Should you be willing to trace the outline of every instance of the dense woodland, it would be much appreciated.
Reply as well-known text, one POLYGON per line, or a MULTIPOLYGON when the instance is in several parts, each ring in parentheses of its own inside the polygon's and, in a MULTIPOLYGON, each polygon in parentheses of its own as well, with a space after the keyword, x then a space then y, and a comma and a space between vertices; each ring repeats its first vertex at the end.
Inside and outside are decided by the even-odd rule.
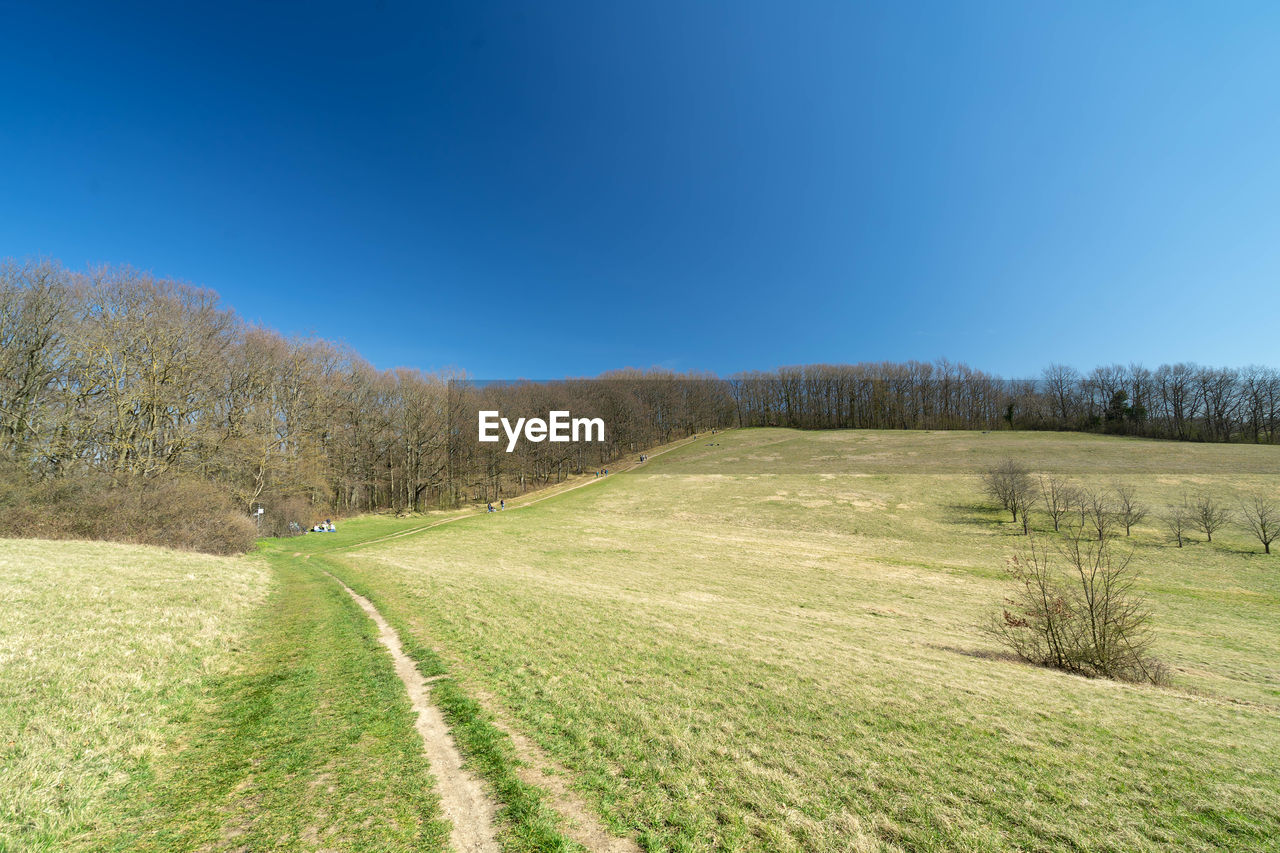
POLYGON ((123 268, 74 273, 51 261, 32 261, 0 266, 0 507, 6 508, 10 535, 17 524, 35 525, 43 508, 79 504, 78 519, 94 513, 84 507, 109 507, 121 518, 168 513, 199 527, 192 514, 232 513, 241 541, 255 531, 244 522, 259 505, 265 508, 263 533, 278 533, 323 514, 383 509, 416 510, 506 496, 541 487, 668 441, 714 427, 774 425, 804 428, 1079 429, 1187 440, 1275 442, 1280 424, 1280 373, 1271 368, 1103 367, 1086 374, 1052 365, 1037 380, 1009 381, 950 362, 799 367, 720 378, 663 371, 617 371, 593 379, 538 383, 475 384, 462 375, 376 369, 347 347, 316 338, 290 338, 248 323, 220 305, 215 293, 123 268), (514 452, 476 441, 476 411, 497 409, 512 419, 562 409, 607 423, 606 443, 521 443, 514 452), (183 494, 203 495, 203 503, 183 508, 183 494))

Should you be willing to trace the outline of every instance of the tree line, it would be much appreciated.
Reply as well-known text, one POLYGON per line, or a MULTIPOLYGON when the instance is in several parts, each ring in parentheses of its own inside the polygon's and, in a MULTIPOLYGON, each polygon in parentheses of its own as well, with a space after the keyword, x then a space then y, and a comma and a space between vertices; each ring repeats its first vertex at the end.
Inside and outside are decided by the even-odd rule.
MULTIPOLYGON (((591 381, 472 383, 460 375, 407 369, 378 370, 346 346, 314 337, 291 337, 251 324, 219 305, 216 293, 125 268, 72 272, 50 260, 0 265, 0 459, 5 487, 0 503, 17 510, 31 500, 55 503, 68 482, 93 482, 95 490, 140 496, 161 489, 172 498, 184 492, 173 483, 215 484, 243 519, 263 506, 262 532, 281 532, 327 512, 348 513, 378 509, 415 510, 507 496, 548 484, 698 430, 729 425, 734 410, 724 388, 704 377, 660 371, 621 371, 591 381), (608 425, 605 443, 523 444, 514 452, 477 442, 476 411, 491 407, 518 417, 567 408, 577 415, 603 417, 608 425)), ((121 513, 131 502, 115 501, 121 513)))
POLYGON ((1047 367, 1037 379, 1007 380, 958 363, 941 360, 785 367, 771 372, 738 373, 728 380, 740 423, 745 426, 771 425, 804 428, 1074 430, 1191 441, 1275 443, 1280 437, 1280 371, 1270 367, 1220 368, 1181 363, 1150 369, 1138 365, 1097 367, 1086 374, 1056 363, 1047 367))
MULTIPOLYGON (((717 427, 773 425, 804 428, 1089 429, 1192 440, 1275 442, 1280 414, 1280 376, 1268 368, 1221 369, 1179 365, 1157 368, 1100 368, 1084 376, 1053 365, 1036 381, 1010 381, 947 361, 797 367, 718 378, 709 374, 634 369, 554 382, 475 382, 460 372, 377 369, 345 345, 314 337, 286 336, 246 321, 222 306, 214 292, 122 267, 72 272, 52 260, 0 264, 0 507, 65 506, 70 484, 79 484, 76 502, 109 493, 114 514, 134 521, 160 513, 157 495, 203 494, 200 513, 215 515, 214 489, 240 521, 264 507, 252 533, 277 533, 321 515, 384 509, 411 511, 508 496, 552 484, 674 439, 717 427), (477 412, 493 408, 512 418, 568 409, 576 417, 601 417, 607 425, 606 442, 522 443, 513 451, 477 441, 477 412)), ((8 511, 9 530, 36 517, 8 511)))

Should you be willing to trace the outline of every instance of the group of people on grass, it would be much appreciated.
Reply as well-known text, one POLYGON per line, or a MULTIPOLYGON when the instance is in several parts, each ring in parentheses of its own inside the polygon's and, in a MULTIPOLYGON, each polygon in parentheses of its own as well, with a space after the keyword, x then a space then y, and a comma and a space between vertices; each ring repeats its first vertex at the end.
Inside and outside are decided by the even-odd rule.
MULTIPOLYGON (((493 512, 497 511, 494 506, 492 502, 489 502, 487 506, 487 512, 493 512)), ((505 510, 505 499, 499 500, 499 510, 505 510)))
POLYGON ((336 527, 330 519, 326 519, 323 523, 318 523, 311 528, 309 532, 317 533, 322 532, 336 532, 336 527))

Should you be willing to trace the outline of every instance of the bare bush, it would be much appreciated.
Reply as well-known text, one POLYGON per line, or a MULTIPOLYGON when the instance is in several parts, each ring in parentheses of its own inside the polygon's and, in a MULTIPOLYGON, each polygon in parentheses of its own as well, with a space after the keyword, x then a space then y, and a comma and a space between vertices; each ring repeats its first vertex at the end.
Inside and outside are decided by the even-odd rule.
POLYGON ((1280 503, 1260 492, 1256 492, 1241 501, 1241 515, 1246 526, 1264 547, 1264 553, 1270 554, 1270 545, 1280 534, 1280 503))
POLYGON ((1116 518, 1124 528, 1126 537, 1130 536, 1132 527, 1142 522, 1148 514, 1148 509, 1136 499, 1136 491, 1133 486, 1117 482, 1112 484, 1112 491, 1115 496, 1116 518))
POLYGON ((244 553, 255 545, 256 525, 214 484, 191 478, 165 477, 119 484, 104 476, 68 478, 37 482, 29 481, 10 468, 0 484, 0 536, 15 537, 104 540, 165 546, 218 554, 244 553))
POLYGON ((1071 535, 1049 549, 1031 538, 1023 552, 1012 559, 1009 570, 1019 589, 987 626, 988 633, 1024 660, 1070 672, 1127 681, 1160 683, 1166 680, 1164 668, 1151 657, 1150 615, 1143 598, 1135 592, 1130 552, 1117 554, 1109 536, 1099 540, 1071 535))
POLYGON ((1226 525, 1231 521, 1231 513, 1218 499, 1207 493, 1199 496, 1191 509, 1191 517, 1194 527, 1205 533, 1208 541, 1212 542, 1212 534, 1226 525))

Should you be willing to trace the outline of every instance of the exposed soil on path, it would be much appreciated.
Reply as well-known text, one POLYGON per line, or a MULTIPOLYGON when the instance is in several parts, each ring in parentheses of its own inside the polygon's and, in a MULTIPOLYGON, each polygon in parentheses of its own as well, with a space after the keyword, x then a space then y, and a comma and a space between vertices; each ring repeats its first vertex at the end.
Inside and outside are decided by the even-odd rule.
MULTIPOLYGON (((611 834, 597 814, 571 786, 571 775, 548 757, 537 743, 495 718, 492 723, 510 737, 516 756, 525 764, 516 771, 521 781, 546 791, 548 804, 568 820, 564 833, 591 851, 599 853, 643 853, 637 843, 629 837, 619 837, 611 834)), ((466 682, 465 687, 493 716, 501 706, 497 698, 487 691, 466 682)))
POLYGON ((494 819, 497 809, 485 792, 479 779, 463 768, 463 762, 440 710, 430 703, 428 685, 413 661, 403 650, 398 636, 369 600, 360 595, 330 573, 331 578, 341 585, 375 623, 379 632, 379 640, 392 656, 397 675, 404 684, 413 709, 417 714, 415 727, 424 741, 424 751, 436 781, 443 812, 452 824, 450 844, 457 853, 499 853, 500 849, 495 836, 494 819))

